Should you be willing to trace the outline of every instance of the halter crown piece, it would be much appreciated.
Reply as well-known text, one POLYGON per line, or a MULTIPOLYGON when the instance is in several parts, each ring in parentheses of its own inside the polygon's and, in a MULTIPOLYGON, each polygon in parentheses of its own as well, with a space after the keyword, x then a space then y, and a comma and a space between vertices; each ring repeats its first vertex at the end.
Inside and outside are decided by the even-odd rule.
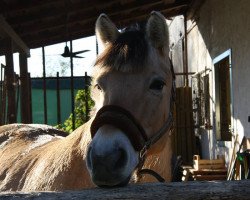
POLYGON ((153 171, 149 169, 142 169, 145 159, 145 155, 148 149, 162 137, 166 133, 172 128, 173 122, 173 113, 175 97, 175 76, 171 60, 170 59, 172 78, 173 78, 172 83, 171 95, 170 108, 170 112, 167 120, 164 124, 152 137, 148 138, 143 128, 130 112, 120 106, 112 105, 103 106, 97 113, 95 118, 92 123, 90 130, 92 139, 100 127, 107 124, 112 125, 122 130, 124 134, 128 137, 135 150, 139 152, 139 163, 137 167, 139 174, 150 174, 154 176, 158 181, 163 182, 165 181, 160 175, 153 171))

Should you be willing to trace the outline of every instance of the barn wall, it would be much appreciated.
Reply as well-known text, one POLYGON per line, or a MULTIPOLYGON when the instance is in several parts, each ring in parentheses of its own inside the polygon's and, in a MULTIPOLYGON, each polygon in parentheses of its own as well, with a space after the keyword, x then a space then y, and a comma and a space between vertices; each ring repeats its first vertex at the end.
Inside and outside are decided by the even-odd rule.
MULTIPOLYGON (((183 20, 184 18, 183 16, 179 16, 174 18, 169 25, 170 27, 170 33, 169 31, 170 37, 170 41, 171 55, 172 61, 174 65, 174 69, 175 73, 182 73, 183 71, 183 62, 182 58, 183 52, 183 47, 182 43, 183 43, 182 39, 184 34, 183 20)), ((177 87, 182 87, 180 86, 184 85, 184 81, 183 76, 176 76, 176 81, 177 87)))
MULTIPOLYGON (((214 99, 215 101, 214 88, 214 66, 212 63, 213 59, 229 49, 232 49, 232 70, 233 92, 233 116, 234 134, 239 134, 239 143, 244 135, 250 138, 250 124, 248 121, 248 117, 250 114, 250 88, 250 35, 249 37, 250 30, 250 5, 248 0, 241 0, 237 1, 233 0, 207 0, 200 9, 196 15, 195 20, 188 20, 188 62, 189 72, 200 72, 206 68, 213 70, 211 71, 206 71, 210 78, 211 112, 212 131, 203 129, 200 133, 202 148, 202 154, 204 158, 214 158, 218 155, 223 154, 226 156, 226 160, 229 160, 234 140, 231 142, 220 142, 216 141, 214 124, 215 116, 214 99)), ((176 17, 170 25, 170 44, 172 48, 172 55, 174 55, 174 66, 178 65, 178 59, 182 60, 182 53, 179 49, 181 37, 180 31, 183 33, 183 21, 182 17, 176 17), (177 38, 179 37, 179 42, 177 38)), ((181 79, 178 79, 177 85, 182 85, 183 83, 181 79)), ((189 81, 191 84, 192 79, 190 75, 189 81)))

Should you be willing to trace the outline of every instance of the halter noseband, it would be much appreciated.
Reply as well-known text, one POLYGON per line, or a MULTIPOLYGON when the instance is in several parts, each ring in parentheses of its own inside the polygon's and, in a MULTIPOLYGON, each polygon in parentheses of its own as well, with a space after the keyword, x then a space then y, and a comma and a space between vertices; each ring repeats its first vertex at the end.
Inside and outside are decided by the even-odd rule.
MULTIPOLYGON (((167 120, 164 124, 152 137, 148 138, 143 128, 140 124, 129 111, 119 106, 114 105, 110 105, 104 106, 98 111, 95 118, 92 123, 90 130, 92 139, 100 127, 107 124, 112 125, 122 130, 124 134, 128 137, 135 150, 139 152, 139 163, 137 167, 140 172, 145 160, 145 155, 148 149, 162 137, 166 133, 172 128, 173 120, 173 112, 175 97, 175 76, 171 59, 170 61, 172 77, 172 86, 171 90, 170 109, 169 115, 167 120)), ((142 173, 148 173, 143 171, 142 173)))

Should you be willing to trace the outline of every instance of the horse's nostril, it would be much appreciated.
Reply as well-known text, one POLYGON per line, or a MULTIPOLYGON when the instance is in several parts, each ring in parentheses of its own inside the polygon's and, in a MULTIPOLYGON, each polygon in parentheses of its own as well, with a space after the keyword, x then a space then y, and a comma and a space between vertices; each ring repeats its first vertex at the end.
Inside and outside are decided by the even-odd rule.
POLYGON ((127 155, 125 150, 121 148, 120 147, 117 151, 117 156, 118 154, 117 159, 116 163, 115 161, 114 169, 117 170, 125 166, 127 161, 127 155))

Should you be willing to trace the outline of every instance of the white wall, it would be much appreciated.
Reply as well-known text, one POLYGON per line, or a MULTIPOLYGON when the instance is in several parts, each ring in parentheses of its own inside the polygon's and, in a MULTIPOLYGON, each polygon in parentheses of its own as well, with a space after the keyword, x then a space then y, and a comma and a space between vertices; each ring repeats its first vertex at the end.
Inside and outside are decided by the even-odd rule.
MULTIPOLYGON (((211 121, 214 121, 213 113, 214 105, 214 67, 212 63, 212 60, 227 50, 232 48, 232 64, 233 86, 233 113, 235 134, 239 134, 239 141, 241 141, 243 135, 250 137, 250 124, 248 121, 248 117, 250 113, 250 43, 250 4, 249 0, 206 0, 197 15, 194 21, 188 21, 188 66, 190 72, 199 72, 205 69, 205 67, 213 69, 210 73, 210 94, 212 95, 211 104, 211 121)), ((231 150, 233 146, 233 142, 225 142, 224 147, 219 147, 222 145, 216 141, 214 130, 209 131, 205 131, 201 134, 203 150, 203 156, 206 158, 214 158, 217 154, 222 154, 226 155, 226 159, 230 159, 231 150)), ((178 59, 182 60, 182 55, 180 55, 178 38, 178 34, 183 31, 183 24, 180 17, 176 17, 170 25, 170 43, 172 47, 175 62, 174 63, 178 65, 178 59)), ((177 85, 181 86, 182 82, 178 79, 179 83, 177 85)))

